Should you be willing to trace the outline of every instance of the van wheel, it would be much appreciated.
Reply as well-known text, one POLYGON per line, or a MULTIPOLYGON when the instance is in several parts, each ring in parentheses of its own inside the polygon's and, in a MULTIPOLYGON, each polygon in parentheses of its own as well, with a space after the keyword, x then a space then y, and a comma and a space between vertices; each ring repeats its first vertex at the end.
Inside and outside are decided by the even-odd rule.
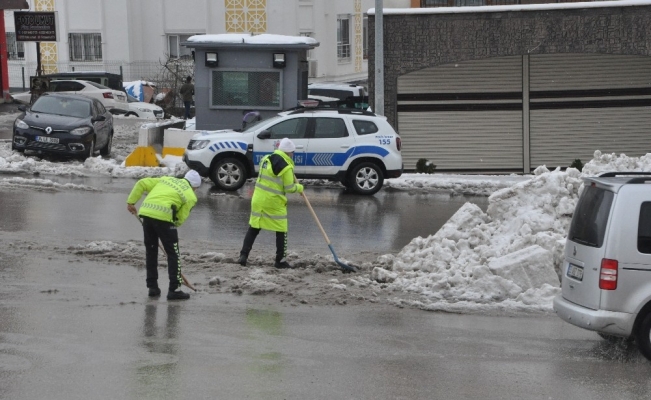
POLYGON ((637 343, 638 347, 640 351, 647 359, 651 360, 651 312, 644 316, 644 317, 635 333, 635 339, 637 343))
POLYGON ((240 189, 246 181, 246 170, 243 164, 235 158, 224 158, 224 159, 217 161, 210 172, 210 177, 216 186, 223 190, 230 191, 234 191, 240 189))
POLYGON ((383 185, 384 177, 381 169, 377 164, 370 162, 362 162, 354 167, 350 172, 347 179, 348 187, 358 194, 367 195, 372 195, 379 191, 383 185))

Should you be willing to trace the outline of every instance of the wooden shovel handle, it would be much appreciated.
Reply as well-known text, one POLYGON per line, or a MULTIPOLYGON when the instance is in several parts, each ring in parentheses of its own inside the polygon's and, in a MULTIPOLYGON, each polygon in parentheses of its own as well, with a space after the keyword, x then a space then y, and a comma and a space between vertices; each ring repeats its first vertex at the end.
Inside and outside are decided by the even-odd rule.
MULTIPOLYGON (((331 243, 317 216, 304 192, 301 193, 305 201, 307 206, 319 228, 321 232, 324 237, 327 244, 330 245, 331 243)), ((294 179, 295 183, 298 183, 296 176, 294 174, 294 179)))

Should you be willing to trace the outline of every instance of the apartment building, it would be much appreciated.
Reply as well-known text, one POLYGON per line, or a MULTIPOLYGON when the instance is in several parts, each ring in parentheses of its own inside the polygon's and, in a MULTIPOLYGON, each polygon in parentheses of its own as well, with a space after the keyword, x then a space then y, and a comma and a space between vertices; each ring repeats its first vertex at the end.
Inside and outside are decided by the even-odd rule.
MULTIPOLYGON (((124 80, 151 79, 166 59, 191 60, 191 50, 180 44, 196 34, 241 33, 269 33, 293 36, 301 35, 315 38, 321 45, 309 53, 310 79, 315 82, 324 81, 355 82, 366 81, 368 73, 368 23, 367 11, 375 6, 375 0, 115 0, 27 0, 31 11, 56 11, 58 16, 59 42, 44 42, 40 44, 42 68, 45 73, 79 70, 103 70, 123 74, 124 80)), ((10 88, 23 88, 30 75, 35 75, 37 61, 35 42, 16 42, 15 37, 13 11, 5 11, 10 88)), ((385 7, 411 7, 411 0, 384 0, 385 7)))

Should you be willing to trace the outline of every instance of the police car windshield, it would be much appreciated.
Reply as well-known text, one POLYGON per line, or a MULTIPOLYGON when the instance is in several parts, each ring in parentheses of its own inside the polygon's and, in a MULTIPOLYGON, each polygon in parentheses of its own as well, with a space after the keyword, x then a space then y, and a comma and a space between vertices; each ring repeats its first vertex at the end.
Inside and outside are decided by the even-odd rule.
POLYGON ((248 132, 250 132, 256 129, 261 123, 265 123, 274 121, 282 117, 277 115, 272 117, 258 121, 250 122, 252 123, 247 124, 246 128, 242 131, 243 133, 248 132))

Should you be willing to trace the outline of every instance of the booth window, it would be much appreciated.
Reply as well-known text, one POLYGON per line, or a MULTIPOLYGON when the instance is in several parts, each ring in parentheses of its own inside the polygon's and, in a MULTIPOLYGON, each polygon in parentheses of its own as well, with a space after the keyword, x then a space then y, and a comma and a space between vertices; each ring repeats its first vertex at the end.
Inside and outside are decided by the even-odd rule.
POLYGON ((277 109, 282 108, 281 100, 282 96, 282 89, 281 75, 280 71, 230 71, 216 70, 212 72, 211 107, 220 108, 238 108, 277 109))

